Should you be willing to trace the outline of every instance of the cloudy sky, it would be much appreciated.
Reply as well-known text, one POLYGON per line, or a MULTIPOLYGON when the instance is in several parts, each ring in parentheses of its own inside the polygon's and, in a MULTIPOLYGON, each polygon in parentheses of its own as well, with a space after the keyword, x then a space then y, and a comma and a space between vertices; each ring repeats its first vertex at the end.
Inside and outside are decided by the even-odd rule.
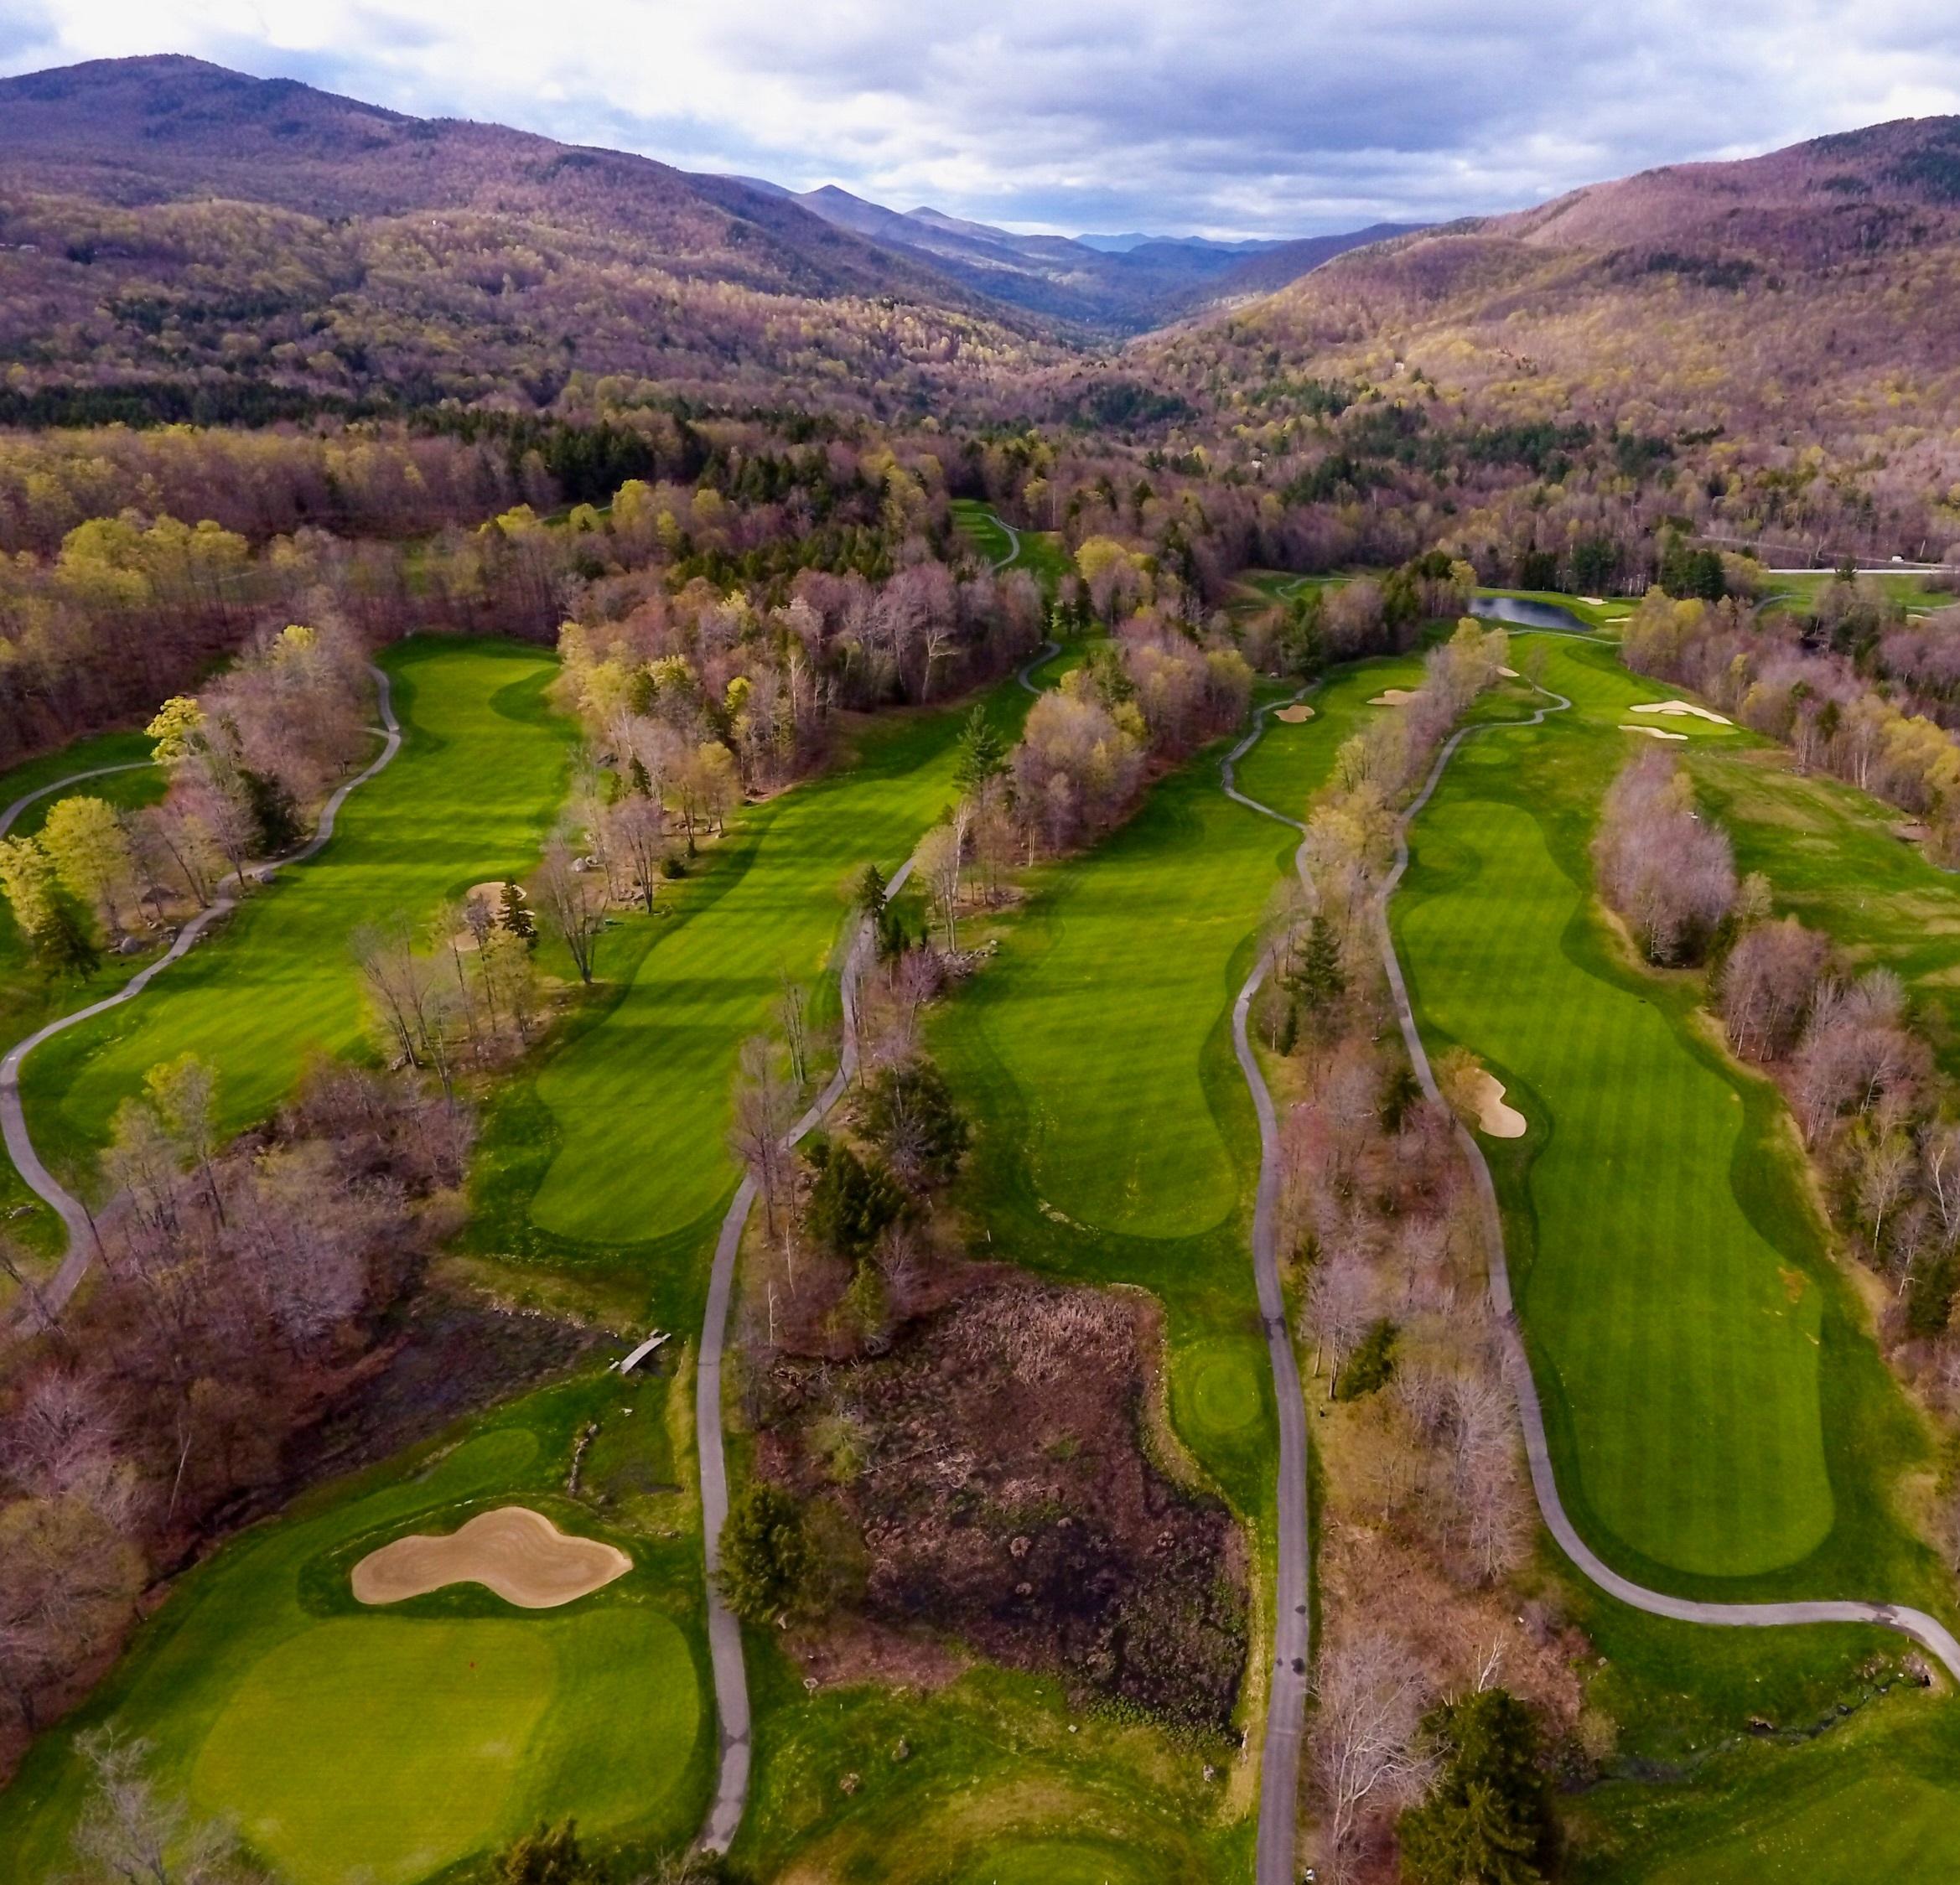
POLYGON ((0 0, 0 70, 16 73, 93 57, 178 50, 264 76, 288 75, 418 114, 495 119, 572 141, 629 148, 686 168, 757 173, 801 189, 831 181, 900 209, 922 205, 1028 229, 1286 236, 1522 206, 1582 184, 1670 160, 1745 154, 1884 118, 1960 111, 1960 11, 1947 0, 997 0, 984 8, 923 0, 595 0, 559 10, 511 0, 0 0))

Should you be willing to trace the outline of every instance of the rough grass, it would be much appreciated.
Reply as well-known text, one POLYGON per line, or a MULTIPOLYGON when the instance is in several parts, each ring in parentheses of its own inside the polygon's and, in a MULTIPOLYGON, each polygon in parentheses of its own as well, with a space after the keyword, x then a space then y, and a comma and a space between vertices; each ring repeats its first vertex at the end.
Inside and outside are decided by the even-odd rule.
POLYGON ((755 1790, 735 1855, 762 1877, 885 1885, 951 1885, 997 1879, 1189 1885, 1250 1873, 1250 1830, 1230 1811, 1226 1784, 1203 1779, 1204 1764, 1226 1757, 1146 1727, 1070 1707, 1055 1683, 982 1667, 933 1694, 867 1686, 806 1695, 779 1655, 765 1646, 750 1660, 759 1709, 755 1790))
POLYGON ((1842 1726, 1825 1720, 1803 1724, 1817 1738, 1795 1744, 1732 1741, 1714 1756, 1691 1787, 1656 1780, 1612 1782, 1576 1803, 1573 1818, 1574 1851, 1568 1874, 1579 1885, 1849 1885, 1870 1881, 1947 1878, 1960 1874, 1960 1716, 1951 1701, 1917 1694, 1876 1703, 1842 1726))
POLYGON ((1413 997, 1433 1045, 1460 1040, 1487 1059, 1532 1126, 1516 1145, 1488 1147, 1505 1199, 1513 1273, 1569 1504, 1594 1544, 1631 1576, 1707 1594, 1866 1592, 1906 1599, 1927 1587, 1927 1562, 1887 1511, 1887 1488, 1921 1445, 1829 1261, 1773 1090, 1730 1069, 1692 1025, 1687 988, 1631 968, 1592 906, 1585 847, 1600 795, 1623 755, 1613 724, 1636 681, 1606 667, 1603 650, 1557 645, 1548 682, 1579 705, 1534 733, 1495 732, 1465 747, 1416 829, 1413 865, 1394 916, 1413 997))
POLYGON ((440 904, 485 878, 530 869, 563 794, 570 730, 546 710, 542 693, 556 663, 537 648, 429 638, 398 645, 382 658, 392 675, 405 745, 391 766, 348 799, 330 845, 242 905, 221 934, 203 942, 134 1002, 55 1038, 28 1061, 23 1087, 29 1119, 44 1158, 72 1175, 86 1172, 106 1138, 111 1116, 155 1063, 193 1050, 217 1067, 222 1124, 234 1129, 266 1114, 293 1085, 309 1052, 352 1053, 363 1046, 360 990, 348 940, 356 925, 404 913, 419 924, 440 904))
POLYGON ((41 1738, 0 1802, 0 1880, 25 1885, 60 1874, 85 1783, 72 1733, 103 1722, 151 1741, 156 1779, 203 1813, 231 1815, 256 1851, 298 1885, 365 1878, 381 1885, 407 1885, 514 1836, 540 1818, 573 1815, 594 1841, 639 1854, 692 1834, 709 1790, 712 1738, 694 1554, 687 1542, 609 1534, 593 1512, 558 1497, 573 1431, 626 1392, 651 1399, 656 1384, 584 1380, 520 1403, 431 1465, 428 1448, 347 1487, 314 1494, 289 1516, 246 1533, 184 1578, 97 1695, 72 1723, 41 1738), (633 1553, 635 1570, 604 1590, 554 1611, 517 1612, 479 1587, 460 1586, 381 1610, 357 1606, 346 1587, 350 1566, 370 1549, 412 1530, 452 1529, 471 1513, 514 1499, 544 1508, 568 1529, 610 1538, 633 1553))

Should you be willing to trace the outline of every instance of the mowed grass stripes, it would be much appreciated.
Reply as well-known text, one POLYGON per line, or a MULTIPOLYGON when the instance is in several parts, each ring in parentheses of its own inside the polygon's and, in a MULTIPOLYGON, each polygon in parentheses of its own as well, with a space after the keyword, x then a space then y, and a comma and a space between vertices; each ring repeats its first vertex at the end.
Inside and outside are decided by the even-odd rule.
POLYGON ((1740 1576, 1794 1563, 1831 1530, 1834 1505, 1824 1456, 1818 1381, 1819 1294, 1753 1226, 1729 1183, 1745 1128, 1743 1103, 1731 1082, 1683 1040, 1662 1008, 1574 958, 1569 933, 1588 921, 1584 893, 1558 867, 1535 818, 1518 806, 1446 786, 1417 832, 1418 877, 1398 914, 1403 957, 1423 1019, 1486 1058, 1532 1121, 1538 1145, 1528 1180, 1537 1249, 1519 1305, 1569 1412, 1584 1500, 1618 1537, 1651 1559, 1694 1573, 1740 1576))
MULTIPOLYGON (((1193 1236, 1219 1225, 1238 1206, 1239 1176, 1202 1080, 1204 1048, 1234 996, 1233 960, 1287 873, 1297 836, 1223 796, 1213 761, 1200 761, 1157 784, 1134 818, 1092 852, 1049 872, 1026 920, 978 992, 991 1048, 1023 1096, 1030 1169, 1045 1208, 1094 1229, 1164 1240, 1193 1236)), ((1371 663, 1346 673, 1327 691, 1314 719, 1299 724, 1272 722, 1240 769, 1241 789, 1296 818, 1329 770, 1340 738, 1382 686, 1403 683, 1415 665, 1371 663)))
POLYGON ((391 765, 347 799, 328 847, 246 901, 220 934, 202 942, 135 1002, 54 1038, 28 1060, 23 1085, 27 1116, 44 1157, 75 1173, 92 1163, 117 1103, 140 1090, 144 1073, 158 1062, 194 1050, 218 1069, 222 1122, 235 1129, 265 1115, 291 1090, 309 1051, 345 1054, 362 1044, 362 993, 349 940, 357 925, 404 914, 417 923, 479 880, 529 871, 565 790, 570 728, 546 708, 542 693, 557 664, 547 652, 512 644, 428 637, 396 645, 381 658, 391 676, 405 744, 391 765))
MULTIPOLYGON (((600 1023, 573 1037, 540 1073, 536 1090, 557 1131, 557 1147, 528 1205, 531 1223, 551 1235, 586 1241, 642 1242, 680 1231, 718 1209, 736 1183, 736 1166, 728 1144, 739 1043, 769 1026, 783 975, 809 984, 825 974, 863 867, 874 862, 889 876, 954 797, 954 742, 966 711, 952 710, 869 727, 857 762, 744 814, 711 870, 727 873, 723 887, 667 928, 640 960, 625 992, 600 1023)), ((991 710, 1011 738, 1028 697, 1011 684, 993 695, 991 710)))

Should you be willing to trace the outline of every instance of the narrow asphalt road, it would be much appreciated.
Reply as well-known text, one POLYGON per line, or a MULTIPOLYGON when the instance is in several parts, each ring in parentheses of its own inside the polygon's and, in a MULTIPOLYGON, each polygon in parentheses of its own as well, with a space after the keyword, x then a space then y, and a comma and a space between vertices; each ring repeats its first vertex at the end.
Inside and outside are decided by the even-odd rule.
POLYGON ((0 811, 0 837, 5 837, 27 807, 44 798, 91 779, 138 769, 149 769, 154 764, 153 760, 123 763, 88 769, 56 780, 19 797, 0 811))
MULTIPOLYGON (((1270 968, 1270 955, 1264 949, 1237 997, 1231 1016, 1234 1049, 1257 1115, 1261 1153, 1252 1239, 1254 1271, 1278 1417, 1274 1625, 1262 1752, 1255 1869, 1256 1885, 1294 1885, 1301 1737, 1312 1663, 1309 1592, 1308 1447, 1304 1393, 1281 1287, 1276 1235, 1280 1149, 1276 1110, 1249 1040, 1250 1007, 1270 968)), ((1233 801, 1302 833, 1303 842, 1294 857, 1295 871, 1304 872, 1304 825, 1237 790, 1235 765, 1262 736, 1274 702, 1257 710, 1252 728, 1226 756, 1221 766, 1222 789, 1233 801)))
MULTIPOLYGON (((744 1176, 724 1217, 715 1248, 697 1370, 696 1417, 707 1582, 709 1643, 719 1725, 720 1758, 716 1793, 697 1842, 703 1850, 726 1852, 744 1812, 750 1767, 752 1723, 739 1622, 723 1601, 718 1583, 720 1535, 729 1509, 721 1396, 723 1367, 735 1267, 745 1225, 758 1190, 753 1178, 744 1176)), ((820 1125, 848 1087, 858 1067, 858 990, 875 939, 870 923, 861 921, 848 952, 839 982, 843 1015, 839 1063, 831 1079, 784 1138, 785 1147, 792 1148, 820 1125)), ((889 882, 888 894, 896 895, 908 879, 913 865, 909 858, 889 882)))
MULTIPOLYGON (((1517 1397, 1534 1494, 1545 1525, 1574 1566, 1601 1590, 1639 1610, 1673 1619, 1720 1626, 1773 1627, 1831 1623, 1874 1624, 1895 1630, 1914 1639, 1960 1681, 1960 1640, 1936 1618, 1921 1611, 1885 1603, 1850 1599, 1724 1603, 1680 1598, 1641 1587, 1612 1570, 1583 1540, 1563 1506, 1553 1468, 1543 1416, 1511 1291, 1500 1207, 1490 1170, 1475 1136, 1459 1121, 1454 1130, 1473 1170, 1490 1256, 1489 1293, 1501 1333, 1506 1375, 1517 1397)), ((1550 702, 1522 721, 1486 722, 1456 731, 1440 750, 1422 790, 1398 821, 1394 866, 1385 881, 1375 909, 1382 957, 1407 1049, 1424 1094, 1446 1111, 1413 1011, 1387 918, 1388 904, 1409 862, 1408 834, 1413 821, 1430 800, 1458 747, 1474 734, 1542 725, 1549 713, 1571 709, 1570 700, 1542 687, 1550 702)))
MULTIPOLYGON (((53 1176, 35 1151, 25 1120, 20 1090, 21 1066, 37 1047, 56 1034, 137 997, 157 976, 187 953, 205 930, 236 907, 241 888, 235 875, 226 879, 212 903, 184 925, 164 955, 135 974, 117 993, 49 1023, 10 1049, 0 1061, 0 1135, 21 1178, 60 1215, 67 1233, 67 1250, 53 1278, 34 1292, 37 1308, 44 1314, 59 1314, 87 1271, 99 1249, 93 1220, 85 1206, 53 1176)), ((382 750, 363 771, 336 789, 324 804, 314 837, 285 860, 248 867, 262 880, 289 865, 303 863, 318 854, 332 838, 337 816, 350 794, 381 772, 400 749, 402 734, 392 707, 390 680, 383 670, 371 665, 384 738, 382 750)), ((43 790, 8 808, 0 833, 31 800, 119 767, 80 774, 43 790)))
MULTIPOLYGON (((697 1843, 704 1851, 725 1853, 737 1834, 744 1812, 750 1776, 753 1726, 739 1621, 725 1604, 719 1590, 720 1535, 729 1510, 723 1410, 723 1371, 735 1270, 743 1235, 758 1190, 753 1178, 744 1175, 724 1216, 714 1251, 697 1367, 696 1398, 697 1446, 702 1499, 709 1647, 718 1714, 720 1753, 715 1794, 697 1843)), ((854 1077, 858 1064, 857 994, 874 937, 869 923, 862 923, 850 946, 840 979, 843 1023, 839 1064, 830 1081, 785 1138, 792 1148, 827 1116, 854 1077)), ((1033 670, 1058 650, 1051 641, 1042 645, 1017 674, 1019 683, 1033 693, 1040 691, 1031 679, 1033 670)), ((1011 546, 991 567, 1003 569, 1019 552, 1019 532, 996 516, 1011 546)), ((901 890, 913 867, 908 858, 888 884, 888 895, 901 890)))

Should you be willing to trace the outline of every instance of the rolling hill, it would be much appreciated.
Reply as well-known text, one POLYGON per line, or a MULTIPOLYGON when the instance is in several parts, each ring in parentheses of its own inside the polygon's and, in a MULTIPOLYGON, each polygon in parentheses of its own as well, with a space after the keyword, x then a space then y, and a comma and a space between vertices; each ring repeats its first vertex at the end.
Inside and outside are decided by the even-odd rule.
POLYGON ((1532 210, 1443 225, 1336 258, 1258 303, 1188 324, 1138 350, 1169 387, 1200 405, 1211 388, 1214 414, 1310 417, 1336 387, 1379 390, 1403 417, 1371 421, 1384 457, 1404 466, 1449 453, 1417 444, 1416 434, 1478 436, 1494 450, 1538 430, 1582 458, 1589 434, 1601 477, 1657 458, 1667 466, 1664 510, 1718 536, 1836 541, 1911 556, 1959 539, 1960 450, 1950 438, 1960 376, 1960 118, 1889 122, 1743 161, 1673 166, 1580 189, 1532 210))

